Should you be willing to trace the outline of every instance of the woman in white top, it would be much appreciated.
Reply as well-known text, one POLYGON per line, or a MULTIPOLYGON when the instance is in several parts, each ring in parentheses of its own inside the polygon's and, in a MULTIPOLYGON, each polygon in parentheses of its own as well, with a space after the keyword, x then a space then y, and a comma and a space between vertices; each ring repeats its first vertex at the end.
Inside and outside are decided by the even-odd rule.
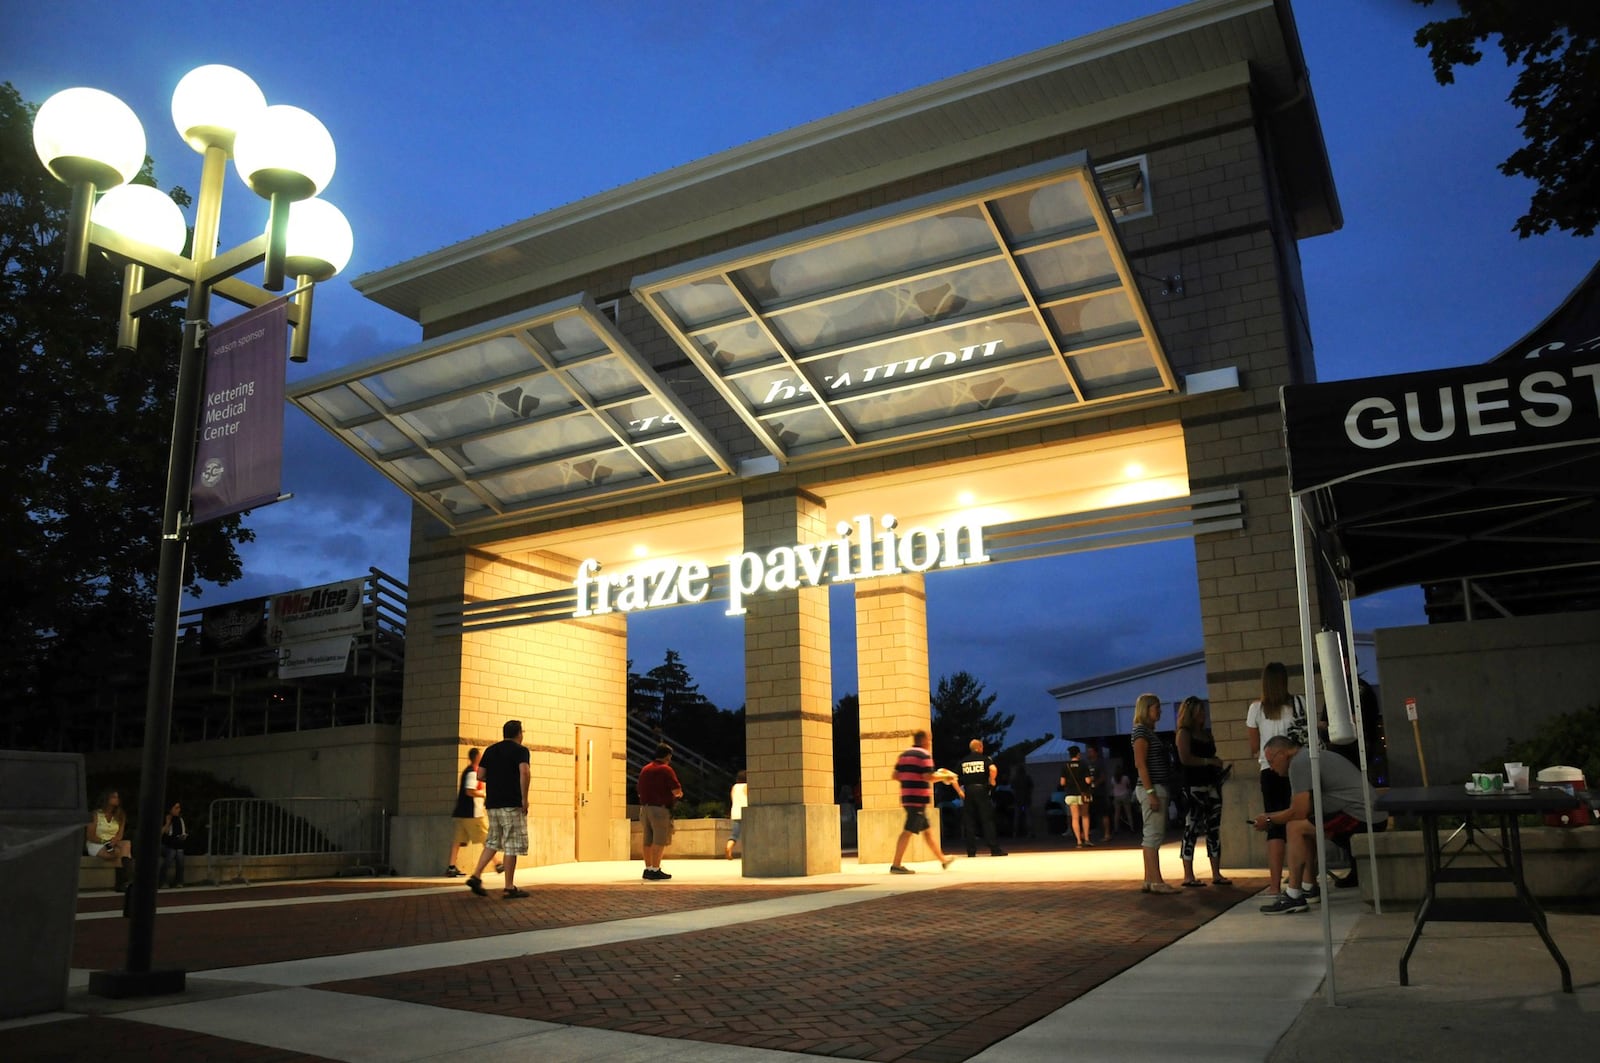
MULTIPOLYGON (((1264 811, 1271 813, 1289 808, 1292 794, 1288 780, 1271 769, 1265 756, 1264 747, 1269 740, 1280 735, 1288 735, 1295 718, 1295 700, 1288 692, 1288 675, 1286 667, 1281 662, 1270 662, 1264 668, 1262 674, 1262 697, 1250 705, 1246 720, 1251 752, 1258 757, 1264 811)), ((1274 889, 1281 892, 1281 881, 1286 849, 1286 827, 1274 824, 1267 829, 1269 877, 1274 889)))
POLYGON ((725 848, 726 859, 732 859, 735 846, 740 840, 742 824, 742 814, 748 803, 747 771, 739 770, 730 792, 730 816, 732 820, 732 831, 725 848))
POLYGON ((127 889, 127 869, 131 863, 131 845, 125 838, 125 814, 121 806, 119 793, 115 790, 102 791, 92 817, 86 828, 85 854, 113 863, 116 869, 115 888, 120 892, 127 889))

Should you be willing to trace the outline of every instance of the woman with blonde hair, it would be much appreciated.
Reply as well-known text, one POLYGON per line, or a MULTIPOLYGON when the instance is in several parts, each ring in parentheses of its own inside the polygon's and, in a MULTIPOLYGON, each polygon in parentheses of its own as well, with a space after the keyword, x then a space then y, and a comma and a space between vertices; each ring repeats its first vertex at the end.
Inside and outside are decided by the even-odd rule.
POLYGON ((1184 874, 1183 887, 1201 888, 1206 884, 1195 877, 1193 865, 1195 844, 1200 835, 1204 833, 1212 884, 1227 885, 1232 884, 1222 873, 1220 842, 1221 800, 1220 786, 1225 775, 1224 762, 1216 756, 1216 746, 1211 732, 1208 706, 1203 699, 1192 695, 1184 699, 1178 711, 1176 730, 1176 746, 1179 762, 1182 766, 1185 798, 1185 820, 1181 852, 1184 874))
MULTIPOLYGON (((1250 705, 1246 720, 1251 753, 1257 756, 1260 769, 1260 785, 1264 811, 1269 814, 1290 808, 1292 796, 1288 779, 1272 770, 1265 753, 1265 743, 1278 736, 1288 737, 1295 724, 1297 700, 1288 693, 1288 671, 1281 662, 1271 662, 1263 667, 1261 679, 1262 697, 1250 705)), ((1274 823, 1266 829, 1269 879, 1275 891, 1281 894, 1286 847, 1286 826, 1274 823)))
POLYGON ((1144 872, 1142 893, 1176 894, 1178 889, 1164 882, 1160 868, 1160 848, 1167 827, 1167 806, 1169 799, 1169 761, 1166 750, 1155 730, 1161 714, 1161 701, 1155 694, 1139 695, 1136 702, 1131 737, 1136 774, 1135 796, 1140 806, 1143 818, 1143 829, 1141 842, 1144 872))
POLYGON ((114 863, 115 870, 115 889, 120 892, 128 889, 128 870, 132 863, 130 842, 124 838, 126 818, 117 789, 110 789, 102 792, 97 800, 92 819, 86 828, 85 854, 114 863))

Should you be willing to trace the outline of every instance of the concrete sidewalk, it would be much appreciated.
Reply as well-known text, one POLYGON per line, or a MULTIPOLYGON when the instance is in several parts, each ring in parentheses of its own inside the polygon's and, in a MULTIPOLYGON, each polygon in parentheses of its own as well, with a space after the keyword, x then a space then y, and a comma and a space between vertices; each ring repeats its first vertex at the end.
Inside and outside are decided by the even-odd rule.
MULTIPOLYGON (((483 1059, 794 1060, 824 1057, 899 1060, 1290 1060, 1482 1058, 1485 1045, 1569 1047, 1591 1037, 1600 1000, 1600 916, 1553 915, 1550 929, 1571 963, 1578 994, 1560 994, 1557 969, 1530 926, 1430 926, 1411 961, 1412 987, 1398 988, 1396 964, 1410 926, 1409 914, 1370 915, 1356 897, 1330 891, 1339 1008, 1324 1003, 1322 922, 1318 913, 1265 917, 1244 891, 1209 888, 1160 899, 1137 892, 1138 851, 1118 848, 962 859, 947 873, 925 864, 911 877, 848 862, 840 874, 780 881, 741 879, 737 861, 668 861, 672 883, 640 884, 637 864, 570 864, 519 873, 528 901, 471 898, 458 880, 398 880, 163 892, 156 959, 229 955, 190 966, 190 991, 176 999, 113 1002, 74 993, 68 1013, 0 1025, 0 1057, 64 1059, 367 1060, 483 1059)), ((80 904, 80 956, 100 955, 124 925, 91 900, 80 904)))

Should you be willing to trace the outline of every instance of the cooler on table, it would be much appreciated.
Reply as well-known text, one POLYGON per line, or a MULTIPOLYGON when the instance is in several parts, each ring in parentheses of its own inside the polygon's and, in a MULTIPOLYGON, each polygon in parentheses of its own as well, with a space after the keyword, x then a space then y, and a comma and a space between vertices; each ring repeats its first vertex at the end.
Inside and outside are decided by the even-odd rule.
MULTIPOLYGON (((1552 766, 1537 772, 1536 783, 1541 788, 1561 789, 1586 801, 1586 782, 1582 771, 1574 767, 1564 766, 1552 766)), ((1575 809, 1563 812, 1546 812, 1545 817, 1546 824, 1552 826, 1582 826, 1591 823, 1589 806, 1585 802, 1575 809)))

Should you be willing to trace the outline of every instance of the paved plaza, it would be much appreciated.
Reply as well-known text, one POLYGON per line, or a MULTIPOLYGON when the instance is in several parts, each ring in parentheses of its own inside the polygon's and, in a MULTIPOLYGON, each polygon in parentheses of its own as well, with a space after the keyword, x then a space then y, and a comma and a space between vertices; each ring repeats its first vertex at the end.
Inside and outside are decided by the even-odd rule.
MULTIPOLYGON (((745 880, 736 861, 667 859, 672 882, 640 882, 638 863, 580 863, 519 872, 529 898, 503 901, 494 875, 489 898, 473 897, 459 880, 371 878, 162 891, 155 943, 157 962, 189 971, 184 996, 113 1002, 84 994, 88 971, 120 964, 127 940, 115 894, 81 896, 68 1011, 0 1025, 0 1057, 19 1060, 425 1060, 434 1058, 671 1061, 857 1059, 895 1061, 1480 1059, 1491 1044, 1554 1053, 1593 1033, 1600 1010, 1600 915, 1553 914, 1550 928, 1571 962, 1578 993, 1560 994, 1556 968, 1529 927, 1430 927, 1411 964, 1412 987, 1399 988, 1395 966, 1409 926, 1408 912, 1375 915, 1349 892, 1330 893, 1338 1007, 1327 1005, 1320 915, 1260 916, 1260 872, 1231 871, 1235 884, 1151 897, 1138 891, 1139 853, 1128 846, 1064 852, 1047 844, 1037 851, 960 860, 946 873, 930 862, 904 877, 847 858, 841 873, 804 879, 745 880)), ((1163 861, 1176 882, 1177 852, 1170 846, 1163 861)))

